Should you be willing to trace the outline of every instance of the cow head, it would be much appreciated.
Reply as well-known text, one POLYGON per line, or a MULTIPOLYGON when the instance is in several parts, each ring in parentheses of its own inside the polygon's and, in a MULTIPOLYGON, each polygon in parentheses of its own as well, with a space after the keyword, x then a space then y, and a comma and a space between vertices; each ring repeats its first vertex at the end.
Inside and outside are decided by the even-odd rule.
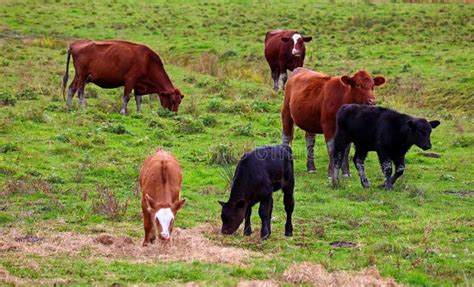
POLYGON ((222 234, 233 234, 238 228, 242 222, 244 218, 246 210, 246 204, 244 200, 240 200, 236 202, 227 202, 227 203, 220 201, 219 202, 222 207, 221 217, 223 224, 221 230, 222 234))
POLYGON ((291 51, 293 56, 297 57, 301 57, 304 53, 305 51, 305 47, 304 42, 308 42, 312 40, 312 37, 304 37, 300 34, 299 33, 295 33, 291 38, 289 37, 281 37, 281 41, 287 43, 291 41, 292 45, 292 49, 291 51))
POLYGON ((410 130, 409 137, 409 141, 424 150, 427 150, 431 148, 430 135, 433 129, 437 127, 441 123, 437 120, 428 122, 426 119, 414 119, 407 121, 407 125, 410 130))
POLYGON ((178 200, 178 201, 172 204, 167 203, 163 203, 157 202, 151 198, 148 194, 145 195, 147 210, 152 217, 155 221, 158 228, 158 237, 162 240, 166 241, 169 240, 173 229, 175 216, 178 210, 181 209, 185 202, 185 199, 178 200))
POLYGON ((181 102, 184 97, 181 93, 179 89, 174 89, 171 91, 164 91, 159 93, 160 101, 161 104, 163 108, 166 108, 174 112, 178 112, 178 109, 181 102))
POLYGON ((385 78, 380 76, 372 78, 366 71, 362 70, 355 73, 353 77, 346 76, 342 76, 341 80, 344 85, 350 86, 351 89, 350 98, 347 103, 374 105, 376 103, 376 99, 374 95, 373 90, 375 86, 379 86, 385 83, 385 78))

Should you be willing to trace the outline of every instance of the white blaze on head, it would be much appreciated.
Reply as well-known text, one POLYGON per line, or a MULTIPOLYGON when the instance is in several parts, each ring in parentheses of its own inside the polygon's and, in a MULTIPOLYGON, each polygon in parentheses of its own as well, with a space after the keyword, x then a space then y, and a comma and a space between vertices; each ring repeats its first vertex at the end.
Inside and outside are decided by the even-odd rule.
POLYGON ((155 216, 156 218, 159 222, 162 228, 161 236, 165 239, 169 239, 170 235, 169 228, 171 222, 174 218, 173 211, 172 213, 171 208, 163 208, 159 209, 155 216))
POLYGON ((294 34, 292 37, 292 39, 294 43, 293 50, 292 48, 292 53, 293 55, 301 53, 302 52, 296 49, 296 45, 298 41, 298 39, 302 38, 303 37, 299 34, 294 34))

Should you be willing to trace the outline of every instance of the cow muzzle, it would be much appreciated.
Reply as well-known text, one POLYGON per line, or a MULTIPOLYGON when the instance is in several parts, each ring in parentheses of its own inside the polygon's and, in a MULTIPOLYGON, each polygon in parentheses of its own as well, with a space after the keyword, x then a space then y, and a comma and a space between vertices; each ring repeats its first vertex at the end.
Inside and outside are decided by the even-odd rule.
POLYGON ((159 238, 164 241, 169 241, 170 237, 169 233, 160 233, 159 238))
POLYGON ((293 49, 292 51, 292 55, 296 57, 301 57, 301 53, 302 54, 300 50, 293 49))
POLYGON ((367 103, 369 104, 367 105, 375 105, 377 102, 378 101, 374 98, 370 99, 369 99, 367 103))

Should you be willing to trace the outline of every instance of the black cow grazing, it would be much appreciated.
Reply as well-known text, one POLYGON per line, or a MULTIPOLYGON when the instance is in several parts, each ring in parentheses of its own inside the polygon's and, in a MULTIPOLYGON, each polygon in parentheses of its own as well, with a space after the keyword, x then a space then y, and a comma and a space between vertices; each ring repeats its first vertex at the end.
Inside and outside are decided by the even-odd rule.
POLYGON ((272 145, 258 148, 244 155, 239 161, 233 178, 233 182, 229 199, 227 203, 219 201, 222 206, 222 211, 221 216, 223 224, 222 229, 222 234, 232 234, 237 230, 245 217, 244 235, 248 236, 252 233, 250 222, 252 207, 259 202, 259 213, 262 223, 261 231, 260 235, 263 240, 267 239, 271 233, 271 217, 273 206, 272 192, 282 189, 284 196, 284 205, 287 216, 285 228, 285 236, 292 236, 293 227, 292 224, 292 213, 294 209, 294 181, 292 151, 288 145, 272 145))
POLYGON ((416 145, 426 151, 431 148, 430 136, 432 129, 436 128, 440 123, 439 121, 428 121, 422 118, 415 118, 386 108, 352 104, 342 106, 338 112, 336 118, 337 123, 336 132, 334 139, 334 148, 333 157, 334 161, 333 178, 333 186, 338 184, 338 175, 342 162, 345 148, 353 141, 355 148, 354 163, 358 172, 363 187, 365 188, 369 186, 368 180, 365 174, 364 167, 364 161, 369 151, 376 151, 378 155, 381 168, 385 178, 384 185, 385 189, 391 189, 397 178, 403 174, 405 167, 405 155, 412 145, 416 145), (394 162, 395 168, 395 172, 392 177, 392 161, 394 162))

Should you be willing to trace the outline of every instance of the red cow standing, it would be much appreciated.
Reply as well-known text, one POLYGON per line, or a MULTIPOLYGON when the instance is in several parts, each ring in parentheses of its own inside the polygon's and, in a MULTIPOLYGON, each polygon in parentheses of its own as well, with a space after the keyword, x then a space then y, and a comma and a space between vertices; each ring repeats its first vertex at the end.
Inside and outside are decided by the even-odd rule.
POLYGON ((73 97, 77 90, 80 101, 80 105, 84 107, 84 89, 86 84, 91 82, 103 88, 115 88, 124 86, 123 104, 121 113, 126 115, 131 93, 134 89, 137 111, 141 113, 141 96, 154 93, 159 94, 161 105, 165 108, 177 112, 183 96, 179 90, 175 88, 164 68, 162 61, 156 53, 146 46, 125 41, 110 40, 106 41, 99 41, 81 40, 72 43, 68 51, 66 71, 63 80, 63 98, 67 82, 70 57, 74 58, 75 76, 69 88, 67 106, 71 107, 73 97))

